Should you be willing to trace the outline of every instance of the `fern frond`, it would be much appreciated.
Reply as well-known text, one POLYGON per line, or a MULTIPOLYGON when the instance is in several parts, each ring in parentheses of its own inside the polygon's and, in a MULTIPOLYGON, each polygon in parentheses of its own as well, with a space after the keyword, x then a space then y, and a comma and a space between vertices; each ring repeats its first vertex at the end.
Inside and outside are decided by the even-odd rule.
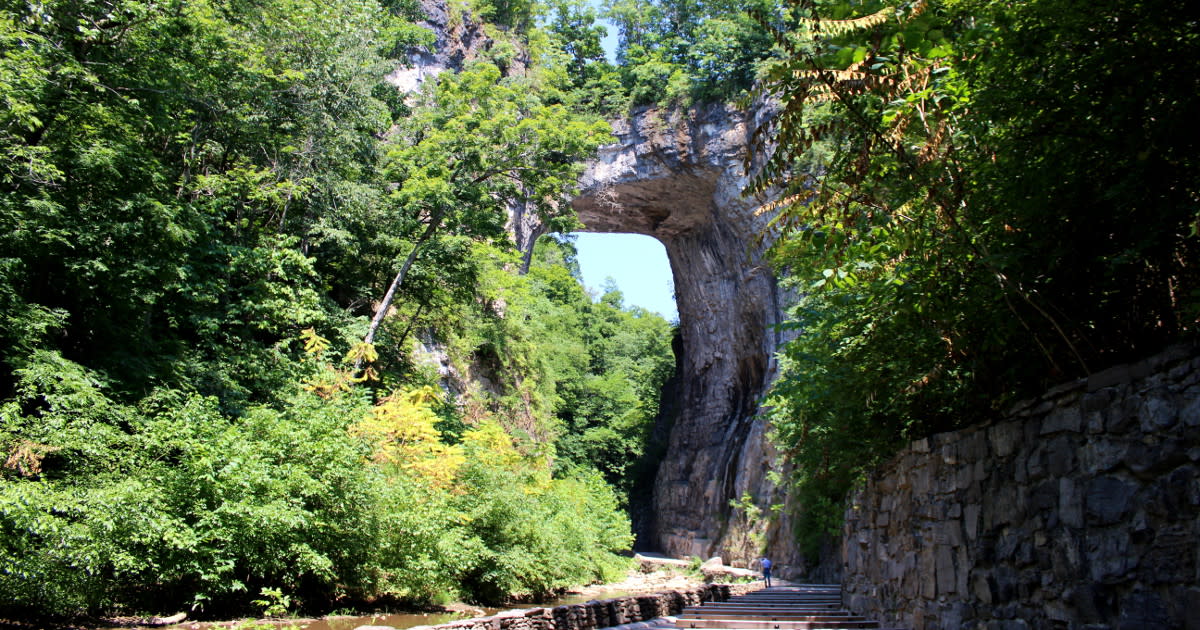
POLYGON ((792 74, 794 78, 799 79, 822 83, 848 81, 858 80, 863 81, 868 79, 881 77, 881 75, 863 72, 854 68, 849 68, 844 70, 830 69, 816 69, 794 70, 792 74))
POLYGON ((886 139, 895 147, 900 147, 905 134, 912 120, 912 116, 907 114, 902 114, 897 116, 891 128, 885 135, 886 139))
POLYGON ((895 13, 893 7, 886 7, 870 15, 852 19, 840 20, 801 19, 800 24, 809 28, 815 32, 832 37, 837 37, 857 31, 875 27, 883 23, 895 13))
MULTIPOLYGON (((896 93, 907 93, 919 91, 926 88, 933 71, 939 66, 933 65, 909 72, 906 67, 906 76, 895 83, 894 88, 896 93)), ((895 97, 889 93, 888 98, 895 97)))
MULTIPOLYGON (((800 128, 803 118, 804 101, 797 99, 792 99, 787 102, 778 114, 756 126, 752 132, 748 144, 748 149, 744 163, 744 167, 747 172, 752 171, 753 161, 753 156, 773 152, 772 149, 779 146, 786 145, 788 137, 780 137, 780 131, 800 128)), ((773 158, 769 157, 765 162, 770 163, 773 158)), ((752 192, 759 189, 751 187, 752 192)))
POLYGON ((753 216, 758 216, 775 211, 782 207, 788 207, 802 202, 812 196, 810 192, 809 194, 799 194, 787 196, 764 204, 760 206, 753 211, 753 216))
POLYGON ((767 15, 760 8, 753 8, 748 12, 749 16, 763 28, 770 36, 774 42, 794 57, 797 53, 797 49, 791 40, 788 36, 789 31, 770 21, 767 15))
POLYGON ((873 90, 873 81, 865 80, 850 80, 837 83, 833 86, 824 85, 810 91, 806 98, 807 103, 827 102, 864 93, 873 90))
POLYGON ((919 152, 917 158, 917 164, 922 165, 931 161, 939 154, 949 135, 949 126, 943 118, 938 124, 934 132, 919 152))

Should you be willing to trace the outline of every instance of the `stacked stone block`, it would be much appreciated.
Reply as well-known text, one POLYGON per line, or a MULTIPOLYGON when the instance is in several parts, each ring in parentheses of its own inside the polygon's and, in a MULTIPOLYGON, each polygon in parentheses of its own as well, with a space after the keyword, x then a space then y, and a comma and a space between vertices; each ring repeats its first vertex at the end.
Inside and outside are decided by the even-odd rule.
POLYGON ((851 611, 916 629, 1016 630, 1033 629, 1142 630, 1173 629, 1200 630, 1200 353, 1190 347, 1173 349, 1144 363, 1118 367, 1054 389, 1042 397, 1016 406, 1004 420, 916 441, 879 470, 850 499, 843 539, 844 597, 851 611))
POLYGON ((555 607, 508 611, 494 616, 458 621, 442 625, 425 627, 425 630, 595 630, 668 616, 677 615, 686 607, 712 601, 725 601, 734 596, 744 594, 761 588, 761 583, 745 584, 710 584, 689 589, 630 596, 555 607))

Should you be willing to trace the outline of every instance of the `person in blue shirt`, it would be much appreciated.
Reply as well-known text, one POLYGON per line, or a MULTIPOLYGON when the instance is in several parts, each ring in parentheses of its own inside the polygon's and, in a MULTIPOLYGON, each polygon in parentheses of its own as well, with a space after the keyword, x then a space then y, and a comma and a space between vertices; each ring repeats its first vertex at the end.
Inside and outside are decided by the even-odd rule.
POLYGON ((764 557, 761 560, 762 574, 766 584, 767 589, 771 587, 771 574, 772 562, 768 558, 764 557))

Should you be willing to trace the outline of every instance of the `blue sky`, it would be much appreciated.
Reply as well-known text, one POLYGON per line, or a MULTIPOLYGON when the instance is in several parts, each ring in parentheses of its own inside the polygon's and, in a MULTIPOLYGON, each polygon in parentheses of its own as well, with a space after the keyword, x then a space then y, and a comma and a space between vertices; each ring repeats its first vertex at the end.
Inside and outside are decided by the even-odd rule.
POLYGON ((575 233, 577 240, 578 259, 585 286, 599 294, 608 277, 613 278, 624 297, 625 305, 637 305, 660 314, 669 321, 676 321, 678 317, 674 297, 672 275, 665 249, 659 241, 649 236, 630 234, 611 234, 575 233))
POLYGON ((616 63, 616 50, 618 46, 619 36, 617 27, 608 20, 601 18, 598 22, 607 28, 607 35, 602 39, 601 44, 605 52, 607 59, 612 63, 616 63))
MULTIPOLYGON (((616 60, 616 50, 619 40, 618 30, 612 22, 604 18, 599 18, 597 23, 607 28, 607 35, 602 39, 601 44, 609 61, 615 64, 616 60)), ((589 0, 589 4, 599 12, 603 11, 602 0, 589 0)))
MULTIPOLYGON (((664 247, 653 237, 631 234, 574 233, 577 239, 578 259, 585 286, 599 295, 607 278, 612 277, 623 294, 625 305, 636 305, 658 313, 670 321, 678 320, 671 270, 664 247)), ((609 31, 602 43, 609 60, 614 62, 618 38, 616 27, 606 20, 599 20, 609 31)), ((591 0, 593 6, 600 8, 599 0, 591 0)))

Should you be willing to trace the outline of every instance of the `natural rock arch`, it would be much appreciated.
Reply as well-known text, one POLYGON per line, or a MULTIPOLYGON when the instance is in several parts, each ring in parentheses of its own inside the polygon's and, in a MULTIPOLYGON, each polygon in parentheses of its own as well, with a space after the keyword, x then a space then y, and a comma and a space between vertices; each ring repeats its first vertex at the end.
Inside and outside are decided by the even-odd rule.
MULTIPOLYGON (((747 182, 743 164, 753 123, 744 113, 729 106, 714 105, 683 111, 646 110, 613 124, 617 142, 602 148, 581 179, 581 191, 572 203, 587 231, 635 233, 653 236, 664 244, 672 267, 682 338, 679 409, 655 483, 650 538, 666 553, 678 556, 724 554, 727 558, 754 554, 743 545, 746 533, 730 526, 731 501, 748 492, 761 507, 784 500, 766 473, 778 458, 766 442, 764 422, 756 416, 761 395, 775 373, 774 352, 781 340, 774 327, 782 316, 781 293, 758 245, 766 219, 756 215, 757 203, 741 194, 747 182)), ((774 555, 787 565, 799 562, 788 526, 776 521, 766 533, 774 555)))
MULTIPOLYGON (((760 507, 785 502, 784 494, 766 474, 780 460, 766 441, 764 422, 756 417, 758 402, 776 372, 773 353, 783 339, 773 326, 782 320, 781 293, 757 243, 766 218, 755 215, 756 203, 741 196, 746 183, 743 164, 754 122, 745 113, 725 104, 664 112, 649 108, 612 124, 618 142, 602 148, 581 179, 581 191, 572 203, 587 231, 640 233, 655 237, 664 243, 673 271, 682 338, 678 412, 655 484, 650 541, 663 551, 678 556, 723 554, 728 558, 747 557, 755 551, 744 548, 745 533, 732 525, 730 501, 749 493, 760 507)), ((469 19, 454 20, 445 0, 419 0, 427 19, 422 22, 437 38, 430 52, 414 51, 408 65, 388 75, 387 80, 407 93, 444 70, 457 68, 493 44, 481 25, 469 19)), ((782 575, 808 570, 797 553, 786 511, 778 521, 757 524, 782 575)), ((527 258, 544 228, 536 215, 518 204, 510 209, 509 231, 527 258)))

